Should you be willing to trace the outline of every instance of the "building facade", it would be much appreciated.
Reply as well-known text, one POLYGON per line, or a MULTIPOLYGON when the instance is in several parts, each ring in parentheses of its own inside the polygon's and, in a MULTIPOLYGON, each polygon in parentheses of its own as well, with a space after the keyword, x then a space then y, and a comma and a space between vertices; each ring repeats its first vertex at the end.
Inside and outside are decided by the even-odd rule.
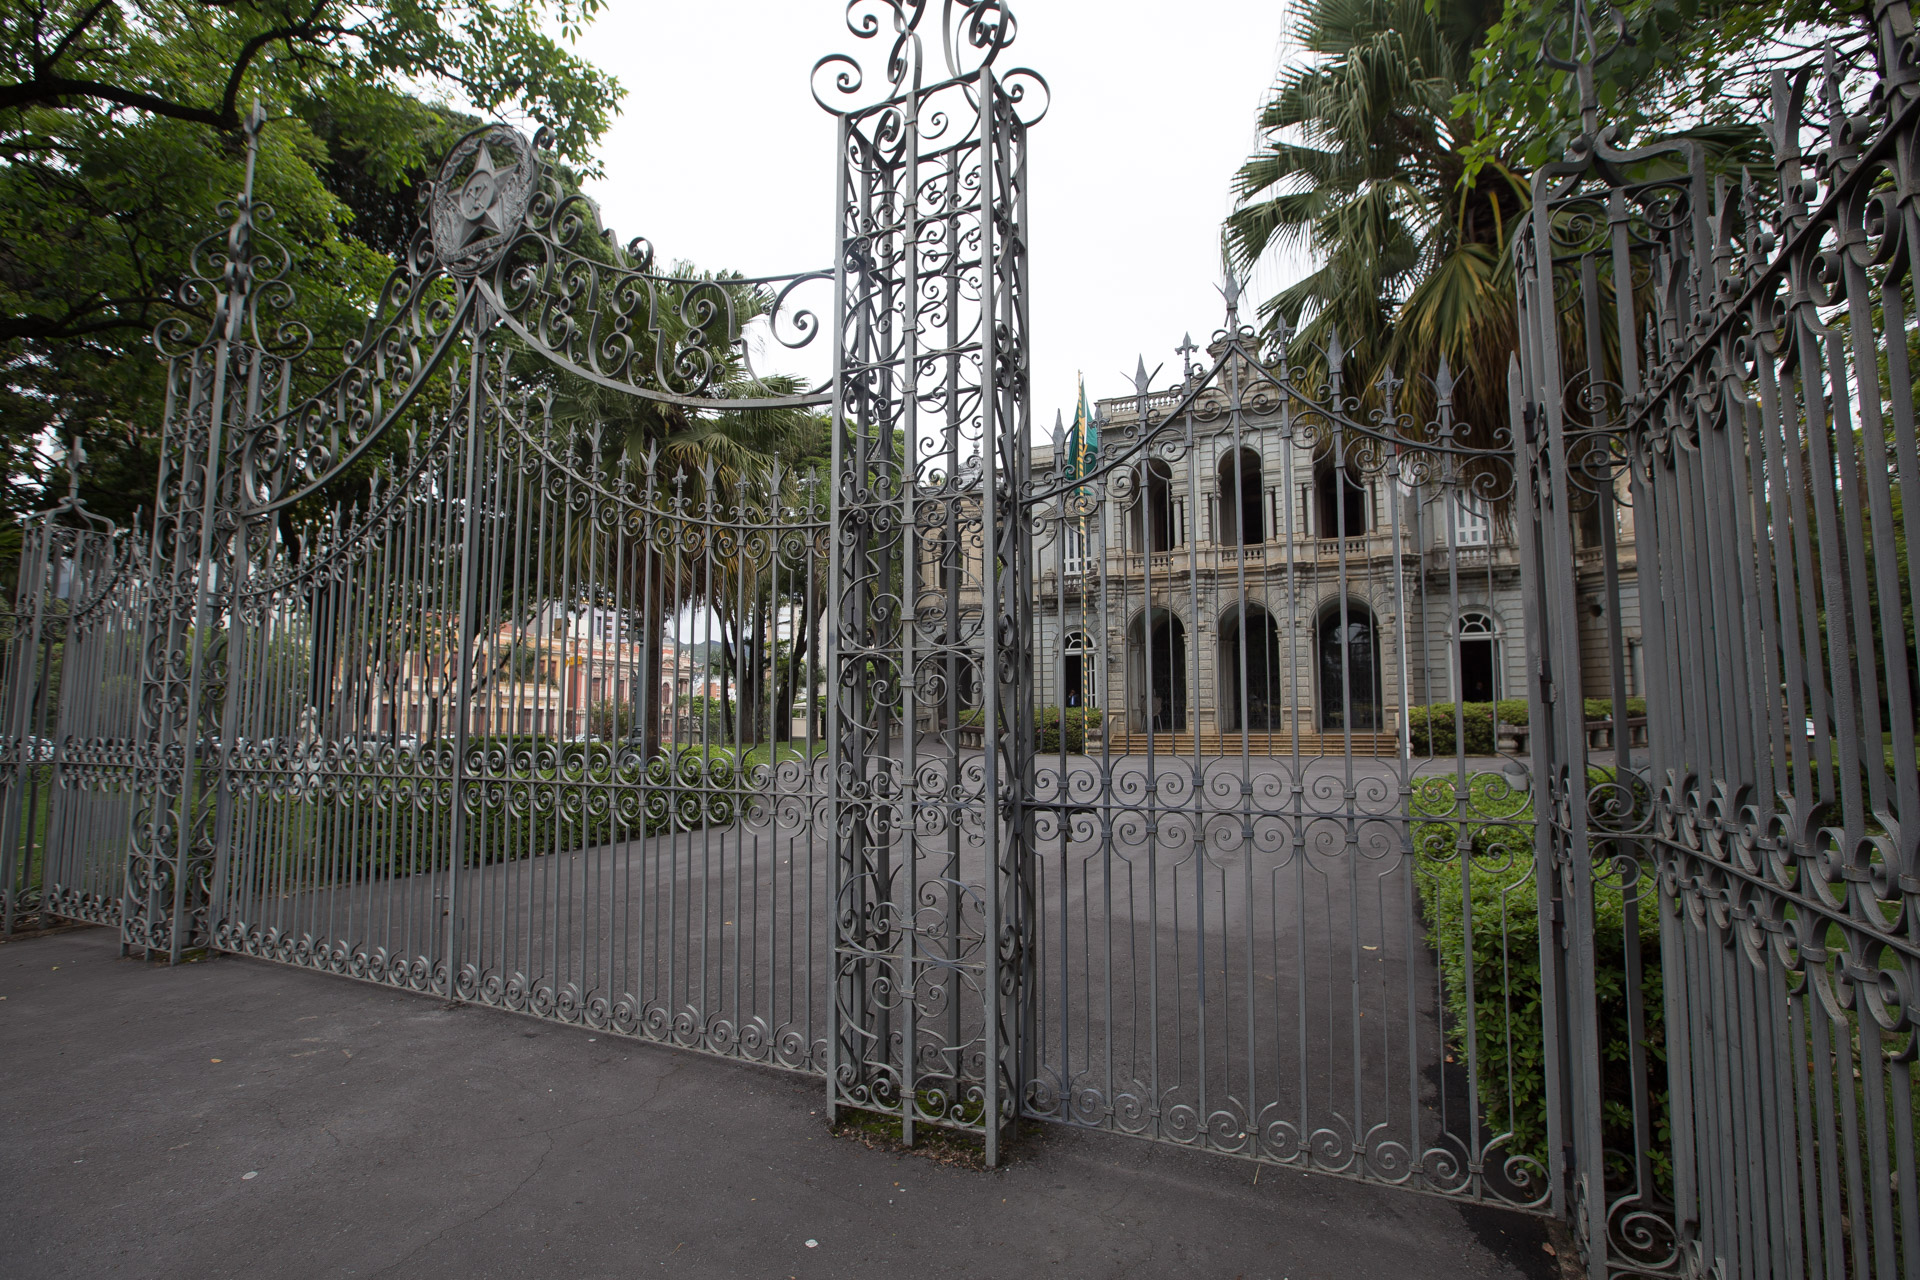
MULTIPOLYGON (((1225 413, 1226 391, 1216 383, 1200 394, 1192 413, 1144 438, 1142 409, 1151 421, 1178 403, 1190 389, 1097 402, 1102 447, 1091 485, 1042 502, 1036 514, 1034 663, 1041 706, 1099 706, 1115 749, 1144 746, 1145 735, 1194 735, 1201 750, 1353 749, 1390 755, 1399 749, 1409 707, 1525 697, 1526 625, 1506 467, 1439 480, 1403 461, 1389 440, 1304 426, 1281 405, 1243 394, 1241 413, 1225 413)), ((1609 698, 1610 647, 1622 646, 1629 698, 1643 692, 1631 507, 1624 488, 1586 496, 1579 517, 1585 696, 1609 698), (1622 581, 1620 618, 1609 618, 1601 579, 1609 531, 1622 581)), ((1032 452, 1033 491, 1043 493, 1071 479, 1063 434, 1032 452)))

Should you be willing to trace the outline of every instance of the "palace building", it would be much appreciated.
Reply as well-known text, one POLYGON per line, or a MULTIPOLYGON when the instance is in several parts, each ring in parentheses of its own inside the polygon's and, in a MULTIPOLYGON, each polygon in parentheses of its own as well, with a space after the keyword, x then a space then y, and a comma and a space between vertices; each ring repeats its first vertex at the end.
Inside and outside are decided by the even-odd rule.
MULTIPOLYGON (((1504 474, 1444 485, 1401 459, 1391 442, 1307 427, 1271 398, 1244 393, 1241 413, 1226 413, 1227 394, 1218 381, 1199 394, 1194 413, 1163 428, 1141 449, 1141 410, 1154 419, 1177 405, 1189 389, 1099 401, 1093 417, 1104 449, 1093 467, 1112 466, 1103 483, 1040 505, 1035 517, 1034 665, 1041 706, 1100 706, 1113 749, 1144 750, 1150 733, 1159 749, 1268 753, 1353 749, 1395 755, 1409 706, 1524 698, 1527 652, 1519 561, 1504 474)), ((1614 503, 1591 502, 1578 519, 1586 696, 1607 697, 1610 645, 1622 645, 1630 697, 1643 692, 1631 509, 1622 486, 1614 503), (1616 621, 1603 608, 1601 506, 1611 504, 1624 604, 1616 621)), ((1031 453, 1034 492, 1086 472, 1083 425, 1031 453)))

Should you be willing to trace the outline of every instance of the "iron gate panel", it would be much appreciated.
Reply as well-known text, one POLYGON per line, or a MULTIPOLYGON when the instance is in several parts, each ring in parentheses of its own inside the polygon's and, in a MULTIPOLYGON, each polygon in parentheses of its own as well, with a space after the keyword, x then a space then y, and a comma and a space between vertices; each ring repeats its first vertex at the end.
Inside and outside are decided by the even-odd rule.
POLYGON ((1470 744, 1460 701, 1463 647, 1473 652, 1476 681, 1518 683, 1523 672, 1517 554, 1503 513, 1512 491, 1511 457, 1499 430, 1484 444, 1452 417, 1450 374, 1442 364, 1418 419, 1394 382, 1348 391, 1336 334, 1319 375, 1241 325, 1230 284, 1227 324, 1169 391, 1151 393, 1143 362, 1134 398, 1106 403, 1036 463, 1028 505, 1037 548, 1035 697, 1053 742, 1023 744, 1032 771, 1036 938, 1034 1063, 1026 1114, 1448 1194, 1542 1209, 1550 1201, 1546 1099, 1522 1094, 1505 1046, 1475 1025, 1493 1017, 1538 1047, 1537 1001, 1510 969, 1538 951, 1528 772, 1496 710, 1470 744))
POLYGON ((222 307, 246 343, 230 350, 219 335, 177 358, 195 372, 169 438, 203 466, 182 467, 163 491, 155 546, 176 558, 173 641, 148 673, 161 730, 178 742, 148 836, 167 885, 207 878, 204 926, 190 912, 147 937, 239 952, 795 1069, 823 1069, 826 771, 821 719, 827 520, 821 476, 686 462, 629 439, 648 422, 636 402, 707 417, 808 409, 831 393, 762 380, 748 362, 745 325, 764 318, 777 341, 804 346, 818 326, 803 304, 828 275, 716 280, 658 274, 643 243, 619 250, 535 143, 494 125, 457 144, 432 191, 416 246, 342 373, 309 380, 303 351, 270 347, 273 250, 248 199, 227 238, 228 256, 255 264, 222 307))
POLYGON ((221 861, 214 877, 217 946, 781 1066, 815 1070, 824 1040, 824 988, 816 968, 825 880, 822 742, 812 713, 797 727, 785 704, 816 686, 826 523, 814 476, 687 474, 651 457, 623 466, 597 428, 555 425, 537 393, 508 383, 502 343, 455 380, 456 400, 483 404, 374 489, 356 518, 286 538, 278 524, 261 524, 236 600, 221 861), (742 705, 728 718, 696 691, 713 678, 673 622, 697 598, 732 612, 742 705), (784 669, 768 641, 782 636, 789 647, 784 669))
MULTIPOLYGON (((4 618, 7 634, 4 695, 8 730, 0 756, 0 934, 10 933, 35 917, 114 925, 119 922, 125 870, 125 838, 144 764, 137 730, 146 579, 138 538, 89 513, 71 492, 66 501, 32 519, 25 528, 14 607, 4 618)), ((75 489, 82 459, 75 445, 75 489)))
MULTIPOLYGON (((1522 540, 1543 584, 1584 577, 1599 608, 1584 616, 1563 593, 1540 592, 1532 694, 1546 887, 1565 923, 1547 980, 1564 1012, 1571 1218, 1592 1274, 1841 1276, 1920 1274, 1920 1147, 1913 1076, 1920 1008, 1920 765, 1914 754, 1920 673, 1911 561, 1920 460, 1913 405, 1916 83, 1910 6, 1895 2, 1872 10, 1871 72, 1853 86, 1832 59, 1772 76, 1768 167, 1720 164, 1694 139, 1625 149, 1587 92, 1582 136, 1534 181, 1534 210, 1517 245, 1523 342, 1514 375, 1514 428, 1522 439, 1522 540), (1644 675, 1647 740, 1629 753, 1595 754, 1573 706, 1644 675), (1596 989, 1598 958, 1623 957, 1624 989, 1596 989)), ((1606 55, 1581 4, 1570 71, 1606 55)), ((1632 718, 1614 714, 1606 736, 1626 742, 1632 718)))

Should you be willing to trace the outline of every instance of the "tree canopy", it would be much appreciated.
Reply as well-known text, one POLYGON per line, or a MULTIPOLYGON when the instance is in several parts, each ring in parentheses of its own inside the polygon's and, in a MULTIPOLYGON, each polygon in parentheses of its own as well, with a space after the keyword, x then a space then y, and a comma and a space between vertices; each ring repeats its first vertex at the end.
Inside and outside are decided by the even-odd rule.
MULTIPOLYGON (((1575 30, 1574 8, 1563 0, 1507 0, 1474 54, 1472 73, 1453 104, 1454 115, 1472 122, 1478 135, 1468 154, 1474 170, 1498 156, 1529 169, 1559 159, 1581 127, 1579 94, 1568 66, 1583 51, 1596 56, 1594 87, 1602 124, 1616 126, 1623 142, 1709 127, 1755 126, 1767 110, 1767 72, 1803 65, 1816 50, 1832 49, 1844 74, 1872 68, 1876 54, 1870 35, 1872 7, 1817 0, 1631 0, 1613 5, 1594 0, 1587 30, 1575 30)), ((1425 0, 1436 11, 1448 7, 1442 0, 1425 0)))
POLYGON ((255 197, 274 209, 273 233, 293 254, 297 314, 324 351, 357 336, 369 305, 415 226, 418 187, 432 161, 475 122, 450 100, 491 112, 513 105, 551 129, 562 156, 584 167, 619 101, 619 85, 560 43, 595 15, 601 0, 386 0, 359 4, 314 0, 0 0, 0 393, 0 501, 10 514, 35 509, 51 486, 49 443, 81 438, 93 460, 82 493, 98 511, 124 521, 153 495, 153 439, 162 415, 163 372, 148 341, 158 321, 180 309, 177 292, 197 241, 222 229, 245 166, 241 119, 257 100, 268 112, 256 169, 255 197))

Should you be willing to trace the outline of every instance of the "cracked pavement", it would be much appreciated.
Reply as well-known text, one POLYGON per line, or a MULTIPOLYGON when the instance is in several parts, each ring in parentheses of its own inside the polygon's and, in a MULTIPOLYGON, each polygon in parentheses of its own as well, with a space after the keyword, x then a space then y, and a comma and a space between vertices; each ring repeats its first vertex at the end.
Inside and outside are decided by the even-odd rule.
POLYGON ((829 1136, 819 1081, 259 962, 218 956, 172 970, 122 958, 110 931, 90 929, 0 944, 0 1205, 0 1271, 12 1280, 75 1277, 564 1277, 1217 1277, 1221 1280, 1553 1276, 1544 1223, 1520 1215, 1272 1167, 1254 1164, 1108 1135, 1029 1125, 1002 1170, 977 1172, 829 1136))

